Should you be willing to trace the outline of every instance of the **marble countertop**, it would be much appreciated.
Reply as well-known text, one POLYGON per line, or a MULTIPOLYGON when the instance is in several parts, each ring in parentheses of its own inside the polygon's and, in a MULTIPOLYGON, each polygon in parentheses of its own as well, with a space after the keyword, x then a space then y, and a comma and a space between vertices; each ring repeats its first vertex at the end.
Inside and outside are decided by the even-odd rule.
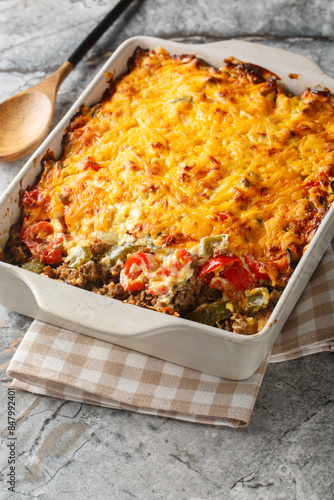
MULTIPOLYGON (((8 450, 3 439, 0 454, 0 499, 74 500, 79 499, 139 499, 204 500, 208 499, 305 500, 332 500, 334 496, 334 447, 333 357, 331 353, 323 353, 280 364, 269 365, 248 427, 243 429, 220 428, 102 408, 20 392, 16 392, 17 420, 16 494, 7 490, 8 450)), ((330 76, 334 77, 334 0, 274 0, 234 0, 230 2, 196 0, 190 3, 183 0, 136 0, 100 40, 64 82, 59 91, 52 127, 58 122, 115 48, 128 37, 143 34, 192 43, 236 38, 286 49, 313 58, 330 76)), ((114 4, 116 0, 25 0, 5 0, 0 3, 0 101, 21 90, 36 83, 56 69, 114 4)), ((2 437, 7 429, 7 391, 11 383, 6 374, 8 363, 31 322, 30 318, 19 315, 0 306, 1 380, 1 396, 2 408, 0 423, 2 437)), ((0 163, 0 190, 1 194, 24 164, 23 159, 9 164, 0 163)))

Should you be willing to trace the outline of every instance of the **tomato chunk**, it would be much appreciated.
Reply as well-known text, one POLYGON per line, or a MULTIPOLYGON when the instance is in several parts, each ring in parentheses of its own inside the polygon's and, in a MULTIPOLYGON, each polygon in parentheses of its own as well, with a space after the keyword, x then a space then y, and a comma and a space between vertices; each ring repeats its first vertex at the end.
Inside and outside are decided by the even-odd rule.
POLYGON ((103 167, 94 161, 91 157, 88 157, 83 160, 83 165, 84 165, 83 169, 84 171, 90 169, 97 171, 101 169, 103 167))
POLYGON ((53 227, 49 222, 41 221, 27 227, 23 224, 20 236, 20 238, 26 245, 33 254, 39 256, 44 263, 49 264, 54 264, 60 262, 62 258, 62 253, 60 249, 55 247, 61 244, 62 240, 61 238, 51 241, 47 240, 47 236, 52 235, 54 231, 53 227))
POLYGON ((230 257, 221 255, 221 256, 214 257, 212 258, 207 262, 201 266, 199 273, 199 277, 211 272, 219 271, 223 270, 226 266, 234 265, 240 267, 241 265, 241 260, 237 257, 230 257))
POLYGON ((317 174, 313 179, 306 180, 305 184, 304 184, 307 188, 311 188, 319 186, 326 186, 330 184, 330 180, 329 177, 330 173, 325 171, 322 171, 317 174))
POLYGON ((208 275, 209 283, 209 288, 218 288, 223 287, 224 282, 221 278, 226 280, 238 290, 242 290, 250 286, 255 281, 252 275, 243 267, 240 259, 236 256, 230 257, 221 255, 210 259, 210 260, 201 266, 199 273, 199 277, 204 278, 208 275))
POLYGON ((224 278, 238 290, 242 290, 248 287, 255 281, 251 274, 244 268, 242 267, 231 266, 226 269, 223 273, 224 278))
POLYGON ((253 256, 248 255, 250 256, 245 256, 245 259, 248 267, 251 273, 259 280, 266 280, 270 279, 269 275, 265 272, 265 265, 260 262, 256 261, 253 256))
POLYGON ((44 195, 38 187, 36 187, 30 191, 26 191, 23 195, 21 201, 21 205, 23 205, 29 208, 30 207, 38 207, 42 202, 44 198, 44 195))
POLYGON ((167 257, 164 264, 160 269, 157 274, 167 276, 172 276, 177 277, 184 266, 192 260, 192 257, 185 248, 181 248, 176 250, 173 254, 167 257))
POLYGON ((158 263, 154 255, 149 253, 137 252, 132 254, 123 266, 120 275, 120 283, 125 291, 132 291, 141 290, 145 288, 146 279, 143 272, 152 270, 157 267, 158 263))

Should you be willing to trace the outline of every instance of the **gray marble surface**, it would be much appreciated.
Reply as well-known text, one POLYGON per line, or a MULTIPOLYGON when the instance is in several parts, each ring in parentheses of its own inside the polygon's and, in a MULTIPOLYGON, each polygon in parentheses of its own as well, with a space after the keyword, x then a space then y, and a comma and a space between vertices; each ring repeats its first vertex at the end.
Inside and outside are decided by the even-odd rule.
MULTIPOLYGON (((1 379, 1 411, 0 499, 38 499, 42 500, 111 499, 123 500, 138 499, 204 500, 208 499, 305 500, 330 500, 334 498, 334 448, 333 357, 331 353, 324 353, 281 364, 269 366, 256 403, 250 426, 241 430, 205 426, 95 407, 21 392, 16 393, 17 415, 16 494, 7 490, 8 452, 5 439, 7 424, 7 390, 10 384, 6 371, 7 364, 32 320, 0 307, 1 379)), ((334 77, 334 0, 234 0, 228 1, 137 0, 95 46, 62 85, 58 95, 53 126, 57 123, 114 49, 125 39, 138 33, 189 42, 210 41, 233 38, 257 42, 289 50, 311 57, 330 75, 334 77)), ((58 67, 115 2, 100 0, 1 0, 0 5, 0 101, 45 77, 58 67)), ((0 193, 4 190, 24 163, 23 159, 9 164, 0 164, 0 193)))

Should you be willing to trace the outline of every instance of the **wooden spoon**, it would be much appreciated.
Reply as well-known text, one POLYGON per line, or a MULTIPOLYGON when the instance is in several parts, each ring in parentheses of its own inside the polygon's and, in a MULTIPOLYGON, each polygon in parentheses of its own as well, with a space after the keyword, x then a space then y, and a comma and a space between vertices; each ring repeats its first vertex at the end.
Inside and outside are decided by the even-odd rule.
POLYGON ((26 155, 35 149, 42 141, 48 132, 53 116, 57 92, 60 85, 76 65, 107 29, 122 13, 133 0, 120 0, 116 5, 71 55, 54 73, 39 83, 11 97, 0 104, 0 161, 14 161, 26 155))

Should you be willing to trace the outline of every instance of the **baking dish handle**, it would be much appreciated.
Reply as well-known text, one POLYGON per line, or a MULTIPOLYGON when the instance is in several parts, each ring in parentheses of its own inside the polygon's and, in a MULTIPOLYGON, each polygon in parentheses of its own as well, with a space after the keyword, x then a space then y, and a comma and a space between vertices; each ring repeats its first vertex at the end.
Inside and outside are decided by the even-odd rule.
POLYGON ((183 321, 179 318, 175 318, 155 311, 150 316, 149 324, 147 318, 147 310, 136 305, 125 304, 120 301, 103 296, 62 283, 56 283, 47 277, 35 274, 29 271, 7 265, 12 278, 16 277, 16 291, 20 289, 19 280, 26 284, 24 296, 17 299, 21 301, 35 302, 36 306, 30 314, 18 306, 17 311, 64 328, 88 334, 92 332, 119 338, 130 338, 146 336, 171 328, 171 320, 174 327, 184 329, 183 321))

